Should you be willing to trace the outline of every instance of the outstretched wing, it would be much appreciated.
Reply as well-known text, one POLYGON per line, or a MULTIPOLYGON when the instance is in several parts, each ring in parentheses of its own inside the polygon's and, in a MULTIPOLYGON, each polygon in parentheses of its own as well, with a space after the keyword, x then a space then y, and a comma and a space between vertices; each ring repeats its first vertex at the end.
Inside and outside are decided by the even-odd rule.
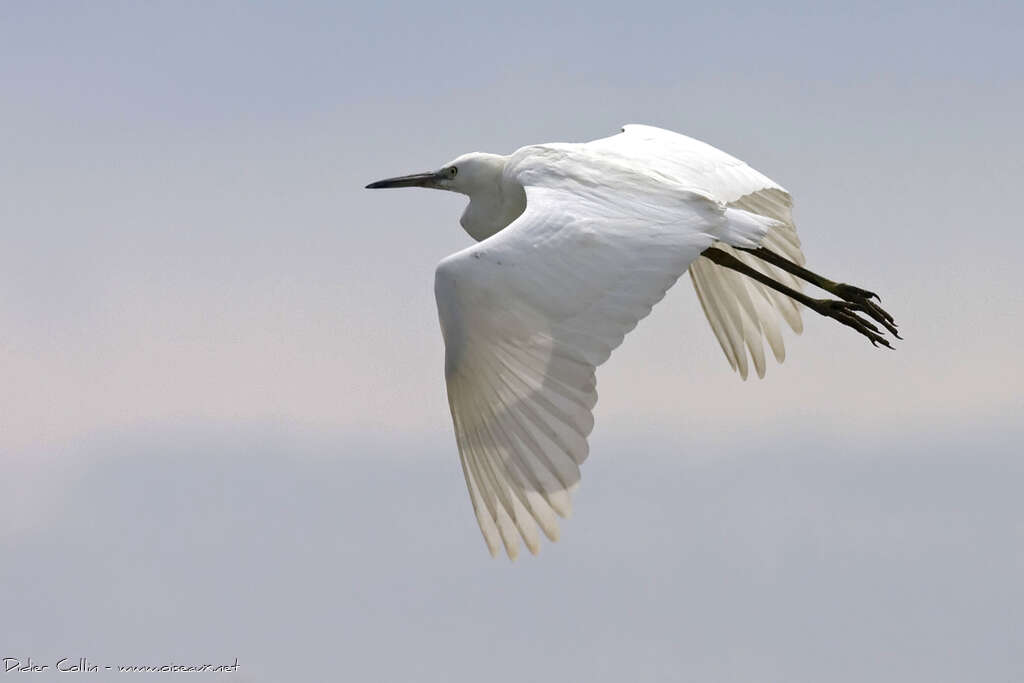
MULTIPOLYGON (((642 125, 626 125, 620 134, 588 143, 586 147, 614 155, 640 160, 651 172, 663 175, 720 203, 777 221, 770 225, 761 245, 799 264, 805 262, 792 218, 792 199, 786 190, 745 163, 706 143, 663 129, 642 125)), ((766 339, 777 360, 783 362, 785 350, 780 328, 783 320, 798 334, 803 330, 799 307, 791 299, 753 280, 705 259, 694 261, 689 270, 698 298, 730 365, 746 380, 748 373, 748 350, 759 377, 766 373, 762 338, 766 339)), ((749 266, 794 289, 801 290, 801 283, 797 278, 766 263, 748 253, 731 249, 728 245, 716 241, 715 246, 727 251, 749 266)))
POLYGON ((445 374, 449 401, 464 474, 479 525, 492 555, 503 544, 510 558, 516 558, 520 535, 532 553, 539 550, 538 524, 551 541, 558 539, 557 517, 570 513, 570 495, 580 478, 579 466, 588 454, 587 437, 593 426, 592 410, 597 400, 595 371, 705 248, 714 241, 714 230, 725 221, 723 208, 691 192, 629 190, 620 185, 613 198, 588 191, 585 184, 543 175, 558 163, 521 172, 528 199, 526 211, 503 231, 442 261, 436 272, 435 291, 446 348, 445 374))

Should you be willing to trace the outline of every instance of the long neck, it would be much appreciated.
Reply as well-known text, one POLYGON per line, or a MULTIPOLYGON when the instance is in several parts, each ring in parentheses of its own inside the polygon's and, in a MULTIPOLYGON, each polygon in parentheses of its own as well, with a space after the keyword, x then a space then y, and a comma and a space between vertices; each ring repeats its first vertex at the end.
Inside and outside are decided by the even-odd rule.
POLYGON ((478 241, 482 241, 506 227, 525 210, 526 204, 525 191, 521 185, 505 177, 503 173, 505 158, 495 155, 495 161, 489 172, 467 191, 470 201, 461 217, 460 223, 469 235, 478 241))

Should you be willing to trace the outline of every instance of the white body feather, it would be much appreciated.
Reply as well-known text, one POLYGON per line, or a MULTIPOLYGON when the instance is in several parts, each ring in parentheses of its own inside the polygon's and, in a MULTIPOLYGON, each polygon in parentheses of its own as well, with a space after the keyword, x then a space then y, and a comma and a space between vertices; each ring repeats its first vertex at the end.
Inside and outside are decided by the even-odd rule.
POLYGON ((793 225, 789 193, 733 156, 690 138, 649 126, 627 126, 620 135, 582 144, 552 144, 524 147, 508 157, 466 155, 488 169, 467 192, 472 200, 461 220, 468 233, 483 241, 442 261, 436 272, 435 291, 446 348, 445 375, 460 457, 477 519, 492 555, 502 547, 514 559, 521 537, 533 553, 540 547, 538 528, 553 541, 558 537, 557 517, 570 514, 570 494, 580 479, 579 467, 587 455, 596 395, 595 370, 688 268, 710 325, 732 366, 746 379, 749 354, 759 376, 765 372, 762 336, 780 362, 784 355, 779 319, 800 332, 800 314, 793 301, 698 256, 713 243, 788 286, 800 287, 794 278, 733 247, 766 246, 798 263, 804 261, 793 225))

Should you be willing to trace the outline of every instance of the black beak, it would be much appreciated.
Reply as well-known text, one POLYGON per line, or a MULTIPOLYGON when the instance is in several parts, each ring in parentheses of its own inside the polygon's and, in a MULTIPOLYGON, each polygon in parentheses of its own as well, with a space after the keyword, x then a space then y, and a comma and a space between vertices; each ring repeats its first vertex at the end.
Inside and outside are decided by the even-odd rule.
POLYGON ((440 178, 438 172, 428 172, 389 178, 367 184, 366 189, 396 188, 403 187, 429 187, 440 178))

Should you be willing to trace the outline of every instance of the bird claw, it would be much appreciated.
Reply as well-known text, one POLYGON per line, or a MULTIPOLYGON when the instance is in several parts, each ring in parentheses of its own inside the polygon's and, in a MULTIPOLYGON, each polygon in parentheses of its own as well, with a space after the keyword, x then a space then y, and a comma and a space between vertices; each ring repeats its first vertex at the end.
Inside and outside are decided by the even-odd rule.
POLYGON ((839 283, 832 292, 845 301, 859 305, 861 311, 886 328, 888 332, 898 339, 902 339, 897 329, 898 325, 894 320, 893 316, 879 306, 872 298, 880 302, 881 298, 876 293, 845 283, 839 283))
POLYGON ((832 318, 862 334, 876 347, 880 345, 893 349, 889 341, 882 335, 882 331, 868 319, 859 314, 867 315, 882 325, 889 331, 895 334, 894 324, 879 316, 875 310, 877 306, 868 300, 845 301, 825 299, 818 299, 816 303, 815 310, 821 315, 832 318))
POLYGON ((881 301, 878 294, 855 286, 844 283, 837 283, 834 293, 841 298, 848 301, 874 299, 881 301))

